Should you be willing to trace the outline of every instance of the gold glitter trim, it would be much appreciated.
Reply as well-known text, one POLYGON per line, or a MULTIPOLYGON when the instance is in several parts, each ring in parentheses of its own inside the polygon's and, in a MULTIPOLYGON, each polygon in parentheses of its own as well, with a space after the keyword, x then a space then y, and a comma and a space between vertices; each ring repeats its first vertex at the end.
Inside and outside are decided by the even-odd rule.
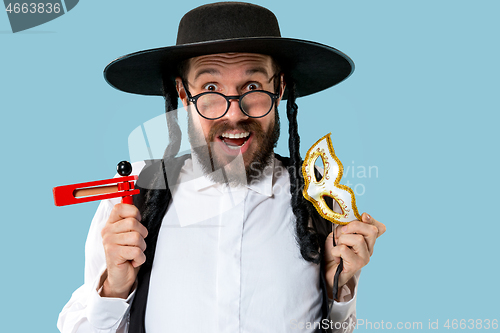
POLYGON ((323 199, 319 202, 308 195, 307 190, 311 181, 313 181, 319 185, 324 184, 326 177, 329 177, 328 170, 330 169, 330 165, 324 149, 316 147, 322 140, 326 139, 330 154, 334 159, 339 167, 339 172, 334 182, 334 186, 349 192, 351 197, 351 204, 355 217, 361 222, 361 217, 358 211, 354 193, 350 187, 339 183, 343 175, 343 165, 336 155, 331 141, 330 132, 316 142, 308 151, 302 166, 302 172, 305 184, 304 183, 303 196, 312 203, 320 215, 331 222, 346 226, 350 222, 342 222, 339 220, 348 210, 348 206, 331 191, 327 192, 323 191, 320 197, 328 196, 335 200, 341 209, 343 214, 336 213, 327 206, 325 200, 323 199), (314 174, 315 166, 315 162, 319 156, 321 158, 325 167, 322 178, 318 183, 314 174))

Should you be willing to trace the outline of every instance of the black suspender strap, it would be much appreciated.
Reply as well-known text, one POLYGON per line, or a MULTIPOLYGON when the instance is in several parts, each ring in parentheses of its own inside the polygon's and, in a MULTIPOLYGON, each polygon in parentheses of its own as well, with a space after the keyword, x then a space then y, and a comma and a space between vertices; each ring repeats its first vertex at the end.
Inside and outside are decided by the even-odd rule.
POLYGON ((148 237, 146 237, 146 263, 142 265, 139 271, 137 279, 138 284, 136 291, 130 310, 130 314, 129 333, 145 333, 145 317, 149 288, 152 267, 155 253, 156 245, 161 224, 172 198, 171 192, 168 186, 168 179, 172 184, 176 181, 181 169, 189 155, 185 155, 180 157, 170 159, 165 163, 161 160, 148 161, 145 168, 141 172, 137 182, 136 187, 141 189, 140 194, 134 196, 134 204, 138 208, 142 215, 146 208, 147 195, 151 196, 154 190, 165 196, 163 202, 165 203, 158 213, 153 215, 150 221, 141 221, 148 228, 148 237), (166 169, 168 172, 168 177, 163 175, 167 175, 166 169))
MULTIPOLYGON (((321 216, 319 214, 309 201, 304 200, 309 209, 313 226, 318 235, 320 247, 320 255, 323 256, 325 248, 325 242, 328 235, 331 231, 332 223, 321 216)), ((327 289, 327 285, 325 277, 325 265, 323 260, 321 260, 320 267, 320 286, 322 293, 321 324, 324 319, 328 319, 330 311, 327 289)), ((291 167, 290 158, 281 156, 275 153, 276 157, 287 169, 291 167)), ((332 330, 322 328, 323 325, 319 325, 317 332, 326 333, 332 330)), ((325 200, 330 207, 333 207, 333 199, 326 196, 325 200)), ((315 170, 317 177, 321 178, 318 170, 315 170)), ((289 170, 289 172, 293 172, 295 170, 289 170)), ((334 282, 334 289, 336 284, 334 282)))

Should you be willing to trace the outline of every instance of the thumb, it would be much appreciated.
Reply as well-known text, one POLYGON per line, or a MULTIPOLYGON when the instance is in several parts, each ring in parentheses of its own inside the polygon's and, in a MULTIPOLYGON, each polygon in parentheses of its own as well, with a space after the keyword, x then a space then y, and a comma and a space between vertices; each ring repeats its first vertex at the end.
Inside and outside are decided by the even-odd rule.
POLYGON ((333 261, 338 264, 340 263, 340 256, 339 256, 337 251, 334 251, 335 246, 334 248, 333 242, 334 232, 333 232, 328 235, 328 236, 325 241, 325 258, 324 258, 327 263, 329 263, 333 261))

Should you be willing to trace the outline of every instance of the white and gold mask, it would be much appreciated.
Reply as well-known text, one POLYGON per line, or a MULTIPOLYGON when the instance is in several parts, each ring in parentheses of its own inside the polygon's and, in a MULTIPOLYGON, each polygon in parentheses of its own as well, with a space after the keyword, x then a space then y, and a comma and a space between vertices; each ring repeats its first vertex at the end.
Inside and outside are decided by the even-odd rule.
POLYGON ((347 186, 338 183, 343 176, 343 168, 342 164, 335 154, 329 133, 316 142, 308 151, 302 167, 302 171, 305 181, 303 192, 304 197, 312 203, 322 217, 334 223, 345 225, 356 219, 361 221, 361 217, 358 212, 353 191, 347 186), (315 174, 315 163, 318 158, 321 158, 324 166, 323 176, 319 181, 315 174), (324 197, 329 196, 340 206, 341 213, 333 211, 326 203, 324 197))

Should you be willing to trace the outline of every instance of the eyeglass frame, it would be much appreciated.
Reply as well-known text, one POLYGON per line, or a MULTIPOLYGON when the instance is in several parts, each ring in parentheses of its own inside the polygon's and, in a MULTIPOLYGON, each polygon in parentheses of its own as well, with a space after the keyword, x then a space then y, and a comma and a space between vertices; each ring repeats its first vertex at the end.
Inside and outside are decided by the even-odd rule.
POLYGON ((231 106, 231 100, 238 100, 238 104, 240 109, 242 113, 250 118, 256 119, 265 117, 270 113, 274 106, 277 99, 279 99, 280 95, 275 93, 270 92, 265 90, 255 90, 249 91, 241 95, 227 96, 221 93, 217 92, 207 91, 209 92, 203 92, 194 96, 193 97, 187 88, 186 81, 182 80, 183 85, 186 92, 188 101, 194 104, 196 110, 200 116, 208 120, 216 120, 221 118, 225 116, 229 110, 231 106), (264 114, 260 116, 256 117, 250 115, 245 112, 242 107, 241 103, 241 99, 252 92, 262 92, 266 94, 271 97, 272 103, 269 110, 264 114), (216 94, 221 96, 226 99, 227 103, 227 108, 225 112, 220 116, 216 118, 210 118, 203 115, 199 110, 197 104, 197 100, 201 97, 208 94, 216 94))

